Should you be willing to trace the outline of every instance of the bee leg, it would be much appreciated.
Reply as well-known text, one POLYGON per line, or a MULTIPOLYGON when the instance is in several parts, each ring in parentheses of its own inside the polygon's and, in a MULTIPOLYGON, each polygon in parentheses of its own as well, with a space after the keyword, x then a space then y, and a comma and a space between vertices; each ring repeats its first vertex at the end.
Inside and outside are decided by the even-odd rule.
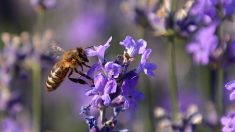
POLYGON ((74 70, 77 74, 78 73, 80 72, 76 69, 78 68, 74 68, 74 70))
POLYGON ((68 75, 69 78, 72 74, 73 72, 73 69, 71 69, 68 75))
MULTIPOLYGON (((82 71, 83 71, 83 66, 80 62, 79 65, 80 66, 82 71)), ((77 72, 78 74, 78 70, 76 68, 75 72, 77 72), (76 70, 77 70, 77 71, 76 71, 76 70)))
MULTIPOLYGON (((87 84, 87 82, 81 79, 77 78, 72 78, 71 76, 73 72, 73 70, 72 68, 68 76, 69 80, 73 82, 83 84, 87 84)), ((76 73, 76 70, 75 71, 76 73)))
POLYGON ((77 73, 89 80, 93 81, 93 79, 87 75, 79 71, 77 71, 77 73))
POLYGON ((77 83, 83 84, 87 84, 87 82, 81 79, 77 78, 69 78, 70 81, 77 83))
POLYGON ((88 65, 84 62, 81 64, 89 68, 90 68, 92 67, 88 65))
POLYGON ((92 78, 85 74, 77 70, 77 68, 74 68, 74 70, 75 72, 89 80, 94 80, 92 78))
POLYGON ((92 84, 91 85, 92 88, 94 86, 94 82, 92 78, 83 73, 79 71, 75 68, 74 67, 74 71, 80 75, 81 76, 82 76, 91 81, 92 84))

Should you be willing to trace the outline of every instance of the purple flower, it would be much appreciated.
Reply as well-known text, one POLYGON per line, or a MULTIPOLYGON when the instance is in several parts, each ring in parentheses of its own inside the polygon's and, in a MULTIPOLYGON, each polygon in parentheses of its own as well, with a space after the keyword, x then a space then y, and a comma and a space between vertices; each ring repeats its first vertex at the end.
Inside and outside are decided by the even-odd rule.
POLYGON ((140 92, 135 89, 136 86, 138 82, 139 77, 138 76, 137 74, 136 76, 135 76, 132 78, 128 80, 125 80, 122 85, 122 97, 123 95, 125 99, 124 102, 124 107, 122 108, 127 109, 131 106, 129 105, 132 105, 134 109, 135 110, 137 106, 137 103, 139 100, 144 98, 144 95, 140 92))
POLYGON ((168 28, 166 24, 167 22, 166 18, 168 15, 166 16, 158 15, 157 16, 155 12, 151 12, 150 14, 149 12, 148 19, 148 20, 151 26, 155 31, 155 33, 157 36, 165 34, 167 32, 167 28, 168 28))
POLYGON ((85 117, 86 121, 87 125, 88 123, 89 129, 95 128, 97 126, 97 122, 95 118, 96 117, 90 116, 89 117, 85 117))
POLYGON ((109 95, 110 94, 111 94, 115 93, 117 88, 117 84, 116 80, 112 79, 107 80, 109 79, 104 75, 102 74, 98 74, 94 79, 94 81, 95 87, 88 91, 87 91, 86 95, 91 96, 93 96, 92 103, 95 106, 103 105, 103 104, 107 106, 111 103, 111 99, 109 95))
POLYGON ((223 8, 221 8, 223 13, 224 13, 224 15, 229 17, 230 16, 234 15, 235 13, 235 7, 234 9, 235 5, 235 0, 212 0, 215 4, 219 5, 223 8))
MULTIPOLYGON (((132 107, 136 110, 137 105, 138 101, 144 97, 142 93, 135 89, 138 82, 139 77, 139 73, 143 71, 146 75, 154 76, 153 70, 156 70, 156 65, 152 63, 147 62, 152 49, 146 49, 147 44, 144 39, 140 39, 136 42, 128 35, 125 40, 123 40, 120 44, 124 46, 126 49, 123 54, 123 56, 118 55, 113 61, 106 61, 104 55, 106 50, 110 45, 111 37, 105 45, 101 45, 93 49, 89 49, 86 51, 88 56, 98 56, 99 62, 93 65, 87 73, 93 79, 94 85, 92 85, 91 89, 86 92, 86 95, 92 97, 91 101, 89 104, 89 106, 97 109, 98 107, 102 114, 102 110, 110 108, 114 109, 114 113, 112 117, 105 122, 100 129, 98 126, 93 129, 95 132, 97 129, 102 131, 105 130, 111 131, 117 123, 117 117, 119 114, 119 112, 122 112, 132 107), (134 58, 137 54, 142 54, 139 66, 137 68, 127 69, 132 61, 126 58, 130 57, 134 58), (106 125, 107 122, 109 124, 111 123, 113 125, 106 125), (115 111, 116 107, 120 110, 115 111)), ((87 117, 89 116, 88 109, 82 109, 82 113, 87 117)), ((90 124, 92 123, 89 117, 84 119, 89 119, 90 124)), ((89 124, 89 128, 91 128, 89 124)))
POLYGON ((235 118, 235 113, 233 112, 232 112, 227 115, 222 117, 221 120, 221 124, 223 125, 222 132, 234 132, 235 130, 235 120, 234 116, 235 118))
POLYGON ((109 77, 117 78, 119 75, 121 71, 121 68, 123 68, 119 65, 113 62, 107 62, 105 65, 105 69, 109 77))
POLYGON ((213 18, 215 18, 216 14, 216 12, 215 3, 211 0, 196 0, 196 2, 195 2, 190 10, 189 14, 193 16, 196 16, 197 20, 204 22, 206 24, 207 24, 211 23, 213 18))
POLYGON ((120 42, 120 45, 123 45, 127 51, 127 52, 130 57, 134 57, 135 56, 138 54, 142 54, 144 52, 147 45, 147 42, 145 41, 146 40, 140 39, 136 41, 131 37, 129 36, 127 36, 124 40, 120 42))
POLYGON ((7 118, 3 120, 0 125, 0 131, 3 132, 24 132, 23 128, 22 127, 18 122, 11 118, 7 118))
POLYGON ((223 0, 224 4, 224 11, 226 16, 231 16, 235 14, 235 7, 234 9, 235 5, 235 0, 223 0))
POLYGON ((230 81, 232 82, 228 82, 225 86, 226 89, 233 92, 230 93, 230 95, 229 99, 232 100, 234 100, 235 98, 235 88, 234 90, 235 86, 235 81, 230 81))
POLYGON ((147 61, 152 50, 150 49, 146 49, 142 55, 141 60, 141 61, 138 68, 137 69, 137 73, 139 73, 143 71, 146 75, 155 76, 155 73, 153 71, 158 67, 153 63, 148 63, 147 61))
POLYGON ((97 74, 94 79, 94 86, 95 84, 94 88, 93 88, 85 93, 87 94, 85 95, 91 96, 97 94, 102 94, 104 90, 104 88, 108 80, 105 76, 105 74, 104 76, 101 72, 100 74, 97 74))
POLYGON ((95 74, 97 71, 101 71, 102 70, 101 67, 102 67, 100 63, 95 63, 95 64, 91 66, 91 68, 87 71, 87 75, 91 77, 95 76, 95 74))
POLYGON ((87 54, 87 56, 97 56, 99 60, 100 64, 101 62, 101 65, 104 60, 104 55, 106 50, 110 45, 110 43, 112 39, 112 37, 110 37, 106 43, 104 45, 94 46, 94 49, 90 48, 86 50, 87 54))
POLYGON ((203 65, 207 65, 209 63, 210 59, 210 57, 213 52, 216 48, 218 43, 218 39, 214 34, 215 31, 218 24, 219 23, 215 22, 210 25, 200 30, 195 36, 194 40, 192 42, 188 44, 186 48, 187 52, 193 55, 194 61, 198 64, 203 65))

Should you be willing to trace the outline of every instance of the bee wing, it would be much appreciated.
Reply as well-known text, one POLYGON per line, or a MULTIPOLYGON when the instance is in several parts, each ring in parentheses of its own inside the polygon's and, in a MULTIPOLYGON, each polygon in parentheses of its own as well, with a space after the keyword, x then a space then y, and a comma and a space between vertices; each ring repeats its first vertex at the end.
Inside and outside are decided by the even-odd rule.
POLYGON ((60 57, 64 54, 65 50, 59 46, 57 45, 60 45, 56 42, 53 42, 48 45, 48 49, 45 53, 45 57, 46 56, 51 59, 55 60, 59 60, 60 57))

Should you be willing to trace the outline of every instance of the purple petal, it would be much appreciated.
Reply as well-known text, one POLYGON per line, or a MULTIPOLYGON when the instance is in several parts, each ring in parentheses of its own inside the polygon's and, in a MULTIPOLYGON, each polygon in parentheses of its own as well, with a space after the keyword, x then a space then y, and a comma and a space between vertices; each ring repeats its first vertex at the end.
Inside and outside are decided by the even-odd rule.
POLYGON ((133 78, 126 80, 124 80, 124 81, 121 88, 122 89, 122 93, 124 96, 128 96, 132 94, 133 92, 133 88, 134 90, 138 82, 139 76, 134 76, 133 78))
POLYGON ((94 79, 94 83, 95 87, 99 92, 103 93, 104 88, 107 82, 107 78, 102 74, 101 73, 97 75, 96 75, 94 79))
POLYGON ((89 68, 88 72, 87 70, 87 75, 90 77, 94 77, 94 75, 97 71, 101 70, 101 66, 100 63, 97 63, 93 65, 92 64, 91 68, 89 68))
POLYGON ((84 94, 87 96, 92 96, 96 94, 98 94, 98 93, 97 89, 93 88, 94 89, 89 90, 84 94))
POLYGON ((144 67, 144 73, 151 76, 155 76, 155 73, 153 71, 158 67, 153 63, 146 63, 144 67))
POLYGON ((97 56, 100 62, 102 63, 104 60, 104 55, 106 50, 110 45, 110 43, 112 39, 112 37, 110 37, 106 43, 104 45, 94 46, 94 49, 90 48, 86 50, 86 52, 87 56, 91 57, 92 56, 97 56))
POLYGON ((109 75, 109 77, 117 78, 118 77, 120 72, 121 72, 121 66, 113 62, 107 62, 105 65, 105 69, 106 71, 109 75))
POLYGON ((188 44, 186 48, 186 50, 188 53, 192 53, 196 52, 200 49, 197 43, 193 42, 189 44, 188 44))
POLYGON ((139 39, 136 43, 135 41, 132 37, 128 36, 124 39, 124 40, 120 42, 120 45, 123 45, 127 51, 128 54, 132 57, 133 57, 138 54, 142 54, 144 52, 147 45, 147 42, 145 40, 141 39, 139 39))
POLYGON ((229 99, 232 100, 234 100, 235 98, 235 90, 231 92, 230 95, 229 99))
POLYGON ((147 59, 148 59, 150 54, 152 50, 150 49, 146 49, 142 55, 141 59, 141 63, 146 63, 147 59))
POLYGON ((141 39, 139 39, 136 43, 138 47, 138 52, 139 54, 143 54, 143 53, 145 50, 147 46, 147 42, 145 40, 141 39))
POLYGON ((117 88, 117 84, 116 80, 112 79, 113 80, 109 80, 106 84, 104 88, 104 94, 108 94, 115 93, 117 88))
POLYGON ((124 105, 124 109, 128 109, 130 105, 130 104, 128 100, 125 100, 124 105))
POLYGON ((228 90, 231 90, 235 88, 235 81, 231 81, 225 84, 225 88, 228 90))
POLYGON ((130 36, 126 36, 126 37, 122 42, 121 40, 120 45, 122 45, 127 49, 131 48, 134 44, 135 43, 134 39, 130 36))
POLYGON ((104 105, 107 106, 111 103, 111 99, 109 95, 108 94, 104 94, 102 97, 103 102, 104 100, 104 105))
POLYGON ((196 62, 197 63, 203 65, 207 65, 209 62, 209 53, 204 51, 201 51, 194 54, 194 59, 196 62))
POLYGON ((221 124, 223 125, 227 125, 229 123, 230 119, 226 117, 222 117, 221 120, 221 124))
POLYGON ((95 97, 94 95, 91 101, 91 104, 95 106, 97 106, 102 103, 102 99, 99 95, 95 95, 95 97))

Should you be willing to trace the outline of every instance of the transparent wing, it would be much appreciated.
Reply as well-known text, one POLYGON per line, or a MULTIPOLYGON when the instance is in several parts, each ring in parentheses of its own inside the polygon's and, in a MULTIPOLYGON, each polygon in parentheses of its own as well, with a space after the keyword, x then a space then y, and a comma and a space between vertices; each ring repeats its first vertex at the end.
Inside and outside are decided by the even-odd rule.
POLYGON ((57 42, 53 42, 49 44, 47 49, 49 49, 45 51, 44 55, 49 58, 55 60, 59 60, 60 57, 64 54, 65 50, 59 46, 59 45, 57 42))

